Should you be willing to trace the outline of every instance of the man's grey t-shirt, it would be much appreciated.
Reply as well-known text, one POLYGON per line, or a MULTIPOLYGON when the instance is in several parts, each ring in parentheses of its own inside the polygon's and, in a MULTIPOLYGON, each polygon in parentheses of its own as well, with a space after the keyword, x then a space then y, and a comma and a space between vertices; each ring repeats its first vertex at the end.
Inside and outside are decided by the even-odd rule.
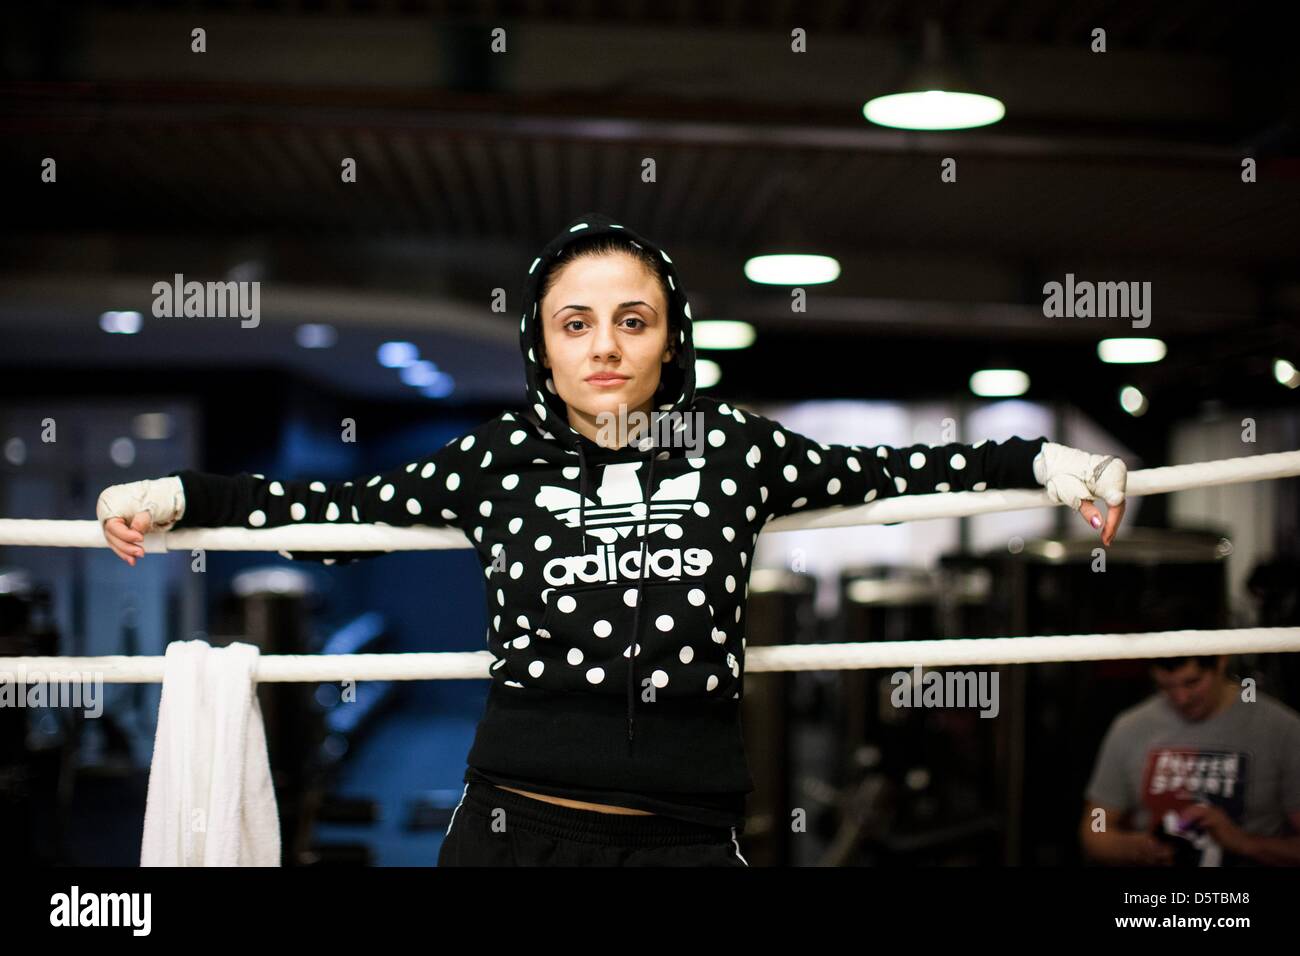
POLYGON ((1300 714, 1265 694, 1252 703, 1234 697, 1230 707, 1203 722, 1186 721, 1160 692, 1117 716, 1105 736, 1085 794, 1092 803, 1133 813, 1133 828, 1149 831, 1153 814, 1204 801, 1219 805, 1242 829, 1256 835, 1273 836, 1283 834, 1286 815, 1300 810, 1300 714))

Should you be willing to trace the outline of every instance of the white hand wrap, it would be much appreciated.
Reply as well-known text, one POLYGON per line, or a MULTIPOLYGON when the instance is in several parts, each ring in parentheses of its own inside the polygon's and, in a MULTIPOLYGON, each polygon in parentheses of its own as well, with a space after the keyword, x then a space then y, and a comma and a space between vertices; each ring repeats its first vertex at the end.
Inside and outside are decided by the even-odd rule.
POLYGON ((146 512, 150 514, 152 523, 151 530, 164 532, 183 516, 185 508, 183 485, 179 477, 172 476, 158 479, 150 479, 110 486, 102 491, 97 501, 96 512, 101 525, 111 517, 120 517, 129 525, 137 513, 146 512))
POLYGON ((1045 442, 1033 461, 1034 477, 1043 485, 1052 500, 1078 510, 1082 501, 1100 497, 1113 507, 1125 501, 1127 470, 1124 461, 1114 456, 1094 454, 1052 442, 1045 442))

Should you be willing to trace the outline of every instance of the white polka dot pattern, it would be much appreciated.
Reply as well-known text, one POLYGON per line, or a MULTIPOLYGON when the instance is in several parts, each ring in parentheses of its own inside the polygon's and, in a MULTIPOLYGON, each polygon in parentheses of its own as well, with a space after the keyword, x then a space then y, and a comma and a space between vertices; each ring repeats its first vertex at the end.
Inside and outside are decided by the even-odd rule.
MULTIPOLYGON (((716 626, 713 606, 708 604, 704 581, 650 579, 644 584, 644 600, 652 612, 642 615, 639 638, 634 647, 629 647, 635 610, 636 587, 579 583, 559 587, 547 603, 536 634, 546 633, 548 639, 520 645, 518 637, 504 643, 501 651, 507 664, 502 675, 523 685, 542 689, 625 696, 628 662, 634 650, 637 683, 649 681, 659 699, 698 695, 711 675, 725 684, 727 695, 739 688, 740 673, 736 653, 743 650, 728 642, 727 633, 716 626), (700 639, 712 632, 714 641, 700 639)), ((736 588, 734 576, 728 586, 736 588)))
MULTIPOLYGON (((1040 487, 1032 473, 1032 459, 1045 439, 1027 440, 1016 436, 1001 442, 983 439, 972 445, 954 442, 941 445, 915 444, 909 446, 826 444, 785 428, 775 421, 751 413, 735 441, 750 440, 761 454, 744 456, 741 469, 755 469, 771 492, 770 498, 763 493, 763 521, 791 513, 860 504, 904 494, 926 494, 956 491, 982 491, 987 488, 1040 487)), ((743 476, 743 470, 734 467, 722 473, 743 476)))
MULTIPOLYGON (((395 527, 461 527, 459 516, 477 506, 486 487, 479 482, 487 459, 479 449, 495 444, 503 416, 496 417, 421 459, 405 462, 378 474, 368 473, 346 481, 333 482, 316 479, 268 479, 259 475, 246 474, 235 477, 205 475, 205 492, 224 495, 232 502, 247 502, 244 521, 248 528, 272 528, 297 524, 371 524, 395 527)), ((384 551, 354 552, 293 551, 281 553, 292 560, 314 562, 328 565, 347 564, 388 553, 384 551)), ((502 472, 495 481, 508 492, 518 484, 518 475, 502 472)), ((190 527, 203 526, 201 510, 197 502, 189 509, 190 527)))
MULTIPOLYGON (((495 659, 490 675, 499 686, 626 697, 629 663, 634 665, 641 708, 672 697, 738 699, 743 689, 747 601, 753 550, 765 523, 781 514, 868 502, 897 495, 976 491, 991 487, 1033 487, 1032 458, 1042 441, 982 441, 975 445, 850 445, 819 442, 759 415, 704 397, 694 401, 703 419, 691 429, 700 444, 686 453, 658 453, 649 499, 641 488, 646 458, 586 459, 587 472, 552 414, 550 431, 507 413, 425 455, 342 483, 238 476, 226 513, 243 513, 248 528, 317 523, 457 527, 465 531, 479 556, 486 584, 487 644, 495 659), (649 561, 640 603, 637 586, 642 542, 649 561), (576 508, 584 479, 587 493, 583 524, 576 508)), ((381 553, 288 552, 291 559, 337 564, 381 553)))

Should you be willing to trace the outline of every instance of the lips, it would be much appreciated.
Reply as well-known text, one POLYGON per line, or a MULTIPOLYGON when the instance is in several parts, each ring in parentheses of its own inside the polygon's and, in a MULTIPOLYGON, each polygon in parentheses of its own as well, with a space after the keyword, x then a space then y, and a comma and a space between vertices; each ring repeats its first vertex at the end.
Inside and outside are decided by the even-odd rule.
POLYGON ((590 376, 586 380, 589 384, 606 387, 619 385, 628 380, 628 376, 603 374, 590 376))

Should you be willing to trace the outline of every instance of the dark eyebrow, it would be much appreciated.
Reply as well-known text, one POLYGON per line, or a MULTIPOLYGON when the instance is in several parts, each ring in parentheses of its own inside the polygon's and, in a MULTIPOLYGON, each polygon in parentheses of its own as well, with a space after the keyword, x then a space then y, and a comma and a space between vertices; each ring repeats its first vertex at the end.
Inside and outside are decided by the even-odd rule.
MULTIPOLYGON (((634 306, 643 305, 651 309, 657 315, 657 310, 648 303, 640 300, 636 300, 620 303, 616 308, 620 310, 634 306)), ((580 305, 572 304, 561 307, 553 313, 553 317, 566 309, 573 309, 578 311, 589 312, 593 311, 591 307, 580 305)))

